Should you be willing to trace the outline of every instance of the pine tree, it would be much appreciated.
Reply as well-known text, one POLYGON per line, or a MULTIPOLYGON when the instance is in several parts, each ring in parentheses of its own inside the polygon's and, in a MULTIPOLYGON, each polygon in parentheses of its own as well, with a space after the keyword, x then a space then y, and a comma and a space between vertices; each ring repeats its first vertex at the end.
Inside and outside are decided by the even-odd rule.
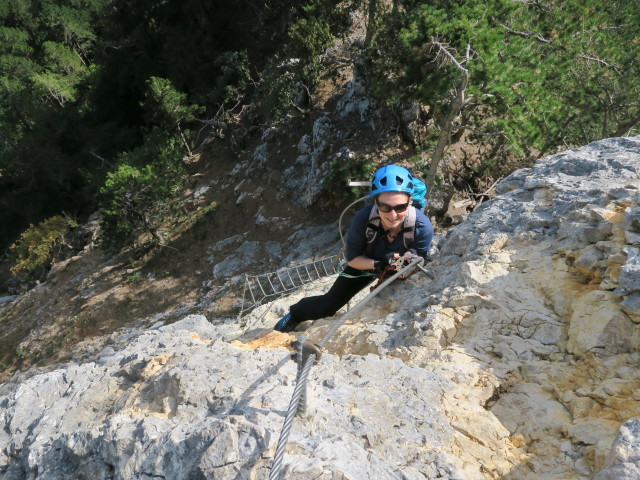
POLYGON ((100 12, 108 3, 95 0, 77 0, 71 3, 53 0, 4 0, 0 6, 0 114, 0 140, 4 144, 0 154, 0 223, 3 227, 0 245, 1 250, 26 226, 65 209, 75 210, 82 203, 79 198, 83 177, 80 171, 87 159, 77 152, 83 125, 80 118, 84 105, 84 94, 92 71, 91 58, 96 36, 93 29, 100 12))
POLYGON ((428 180, 433 183, 439 163, 452 140, 466 134, 465 141, 474 145, 483 165, 488 166, 509 157, 530 158, 534 155, 584 143, 608 136, 626 134, 639 124, 638 100, 640 91, 639 46, 640 11, 637 0, 631 3, 588 1, 514 2, 503 0, 453 2, 449 0, 422 2, 399 0, 377 21, 381 28, 374 34, 368 50, 368 73, 380 98, 390 102, 410 103, 415 102, 429 107, 436 130, 429 148, 433 161, 428 180))

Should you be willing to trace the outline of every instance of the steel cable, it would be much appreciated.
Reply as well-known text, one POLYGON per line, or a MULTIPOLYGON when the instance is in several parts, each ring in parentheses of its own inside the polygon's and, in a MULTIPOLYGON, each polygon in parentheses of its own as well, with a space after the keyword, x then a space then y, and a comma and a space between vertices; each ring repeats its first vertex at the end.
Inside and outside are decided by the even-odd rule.
MULTIPOLYGON (((299 352, 299 365, 295 388, 292 397, 285 419, 277 447, 269 478, 269 480, 279 480, 280 472, 288 439, 298 408, 302 395, 306 390, 306 383, 311 367, 316 359, 316 354, 310 354, 305 361, 299 352)), ((392 282, 404 273, 415 267, 421 268, 421 264, 425 262, 422 257, 415 257, 410 263, 402 268, 392 276, 387 279, 377 288, 371 292, 337 321, 332 325, 318 345, 320 348, 324 347, 331 337, 337 330, 354 313, 358 311, 392 282)))
POLYGON ((273 463, 271 469, 269 480, 278 480, 288 439, 303 391, 306 387, 306 381, 312 365, 315 361, 316 355, 312 354, 307 358, 305 363, 298 376, 296 385, 286 416, 281 433, 273 463))
POLYGON ((376 296, 392 282, 404 273, 417 266, 421 266, 424 261, 423 257, 416 257, 412 262, 402 268, 392 276, 387 279, 378 287, 370 293, 347 312, 338 320, 333 324, 319 343, 318 346, 322 348, 326 345, 330 338, 345 321, 355 313, 360 310, 372 299, 376 296))

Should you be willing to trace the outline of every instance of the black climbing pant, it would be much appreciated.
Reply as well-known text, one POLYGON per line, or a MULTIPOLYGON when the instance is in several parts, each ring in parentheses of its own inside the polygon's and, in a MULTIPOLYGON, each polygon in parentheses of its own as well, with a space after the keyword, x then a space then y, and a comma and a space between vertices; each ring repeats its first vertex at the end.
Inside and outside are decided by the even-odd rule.
POLYGON ((306 297, 290 307, 290 313, 296 323, 308 320, 315 320, 333 315, 354 296, 375 279, 372 276, 365 274, 361 271, 351 267, 347 266, 344 271, 336 280, 328 292, 322 295, 306 297))

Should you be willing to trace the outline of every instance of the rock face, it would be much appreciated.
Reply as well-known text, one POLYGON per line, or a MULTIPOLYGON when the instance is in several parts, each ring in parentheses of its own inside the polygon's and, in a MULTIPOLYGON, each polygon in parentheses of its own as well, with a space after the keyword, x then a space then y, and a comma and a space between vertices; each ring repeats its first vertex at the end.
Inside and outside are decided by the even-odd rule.
MULTIPOLYGON (((308 383, 308 414, 294 421, 284 459, 281 479, 453 479, 638 480, 640 472, 640 137, 606 140, 540 160, 533 168, 516 172, 500 184, 500 196, 482 205, 440 242, 440 250, 428 267, 435 281, 420 273, 390 286, 332 336, 318 365, 311 370, 308 383)), ((51 371, 32 371, 5 382, 0 389, 0 479, 55 479, 78 478, 115 479, 267 479, 294 385, 297 370, 286 347, 293 337, 267 330, 296 298, 326 290, 332 279, 323 279, 305 290, 255 311, 242 321, 192 316, 174 324, 121 334, 106 350, 51 371)), ((313 343, 323 337, 333 319, 317 321, 304 332, 313 343)))

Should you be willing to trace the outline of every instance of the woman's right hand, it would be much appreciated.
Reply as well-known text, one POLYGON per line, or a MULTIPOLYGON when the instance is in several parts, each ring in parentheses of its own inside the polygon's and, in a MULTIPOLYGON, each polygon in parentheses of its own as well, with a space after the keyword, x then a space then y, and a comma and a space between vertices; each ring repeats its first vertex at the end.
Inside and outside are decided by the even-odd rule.
POLYGON ((382 259, 374 262, 374 269, 375 273, 379 275, 381 274, 390 267, 397 271, 397 268, 394 262, 401 257, 398 252, 393 252, 385 255, 386 256, 382 259))

